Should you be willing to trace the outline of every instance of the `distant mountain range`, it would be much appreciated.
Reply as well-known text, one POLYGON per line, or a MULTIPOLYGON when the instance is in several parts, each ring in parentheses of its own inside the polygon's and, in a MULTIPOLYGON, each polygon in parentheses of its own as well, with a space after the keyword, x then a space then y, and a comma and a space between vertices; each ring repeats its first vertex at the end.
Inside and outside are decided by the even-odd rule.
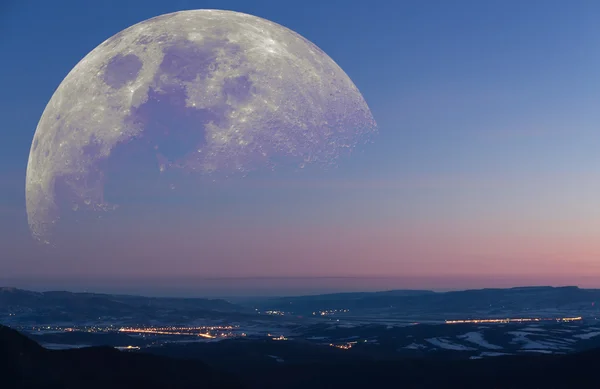
POLYGON ((600 301, 600 289, 582 289, 575 286, 556 287, 542 286, 538 287, 520 287, 505 289, 484 289, 446 292, 440 293, 424 290, 399 290, 369 293, 343 293, 308 296, 275 298, 259 301, 262 308, 290 311, 299 314, 310 314, 316 311, 324 310, 347 309, 355 313, 373 310, 385 310, 389 313, 397 312, 407 315, 428 313, 427 314, 442 315, 447 318, 462 317, 466 314, 475 315, 479 313, 487 315, 509 315, 538 310, 576 311, 597 310, 595 303, 600 301))
POLYGON ((127 307, 135 307, 137 308, 150 306, 158 308, 162 308, 166 307, 171 308, 175 306, 182 309, 204 309, 222 311, 226 312, 240 309, 237 306, 221 299, 187 298, 163 298, 123 295, 102 294, 94 293, 77 293, 62 291, 34 292, 10 287, 0 287, 0 307, 7 304, 12 304, 34 306, 57 304, 61 304, 66 308, 77 308, 92 303, 96 304, 101 303, 106 309, 127 309, 127 307))
POLYGON ((3 313, 18 315, 19 322, 37 324, 64 322, 70 322, 131 320, 136 323, 141 323, 156 320, 172 320, 176 322, 184 320, 193 320, 197 318, 220 317, 229 313, 239 313, 250 312, 245 308, 220 299, 180 298, 161 298, 121 295, 115 295, 91 293, 76 293, 61 291, 37 292, 5 287, 0 289, 0 321, 3 313))
POLYGON ((61 291, 35 292, 11 288, 0 288, 0 320, 11 322, 10 317, 3 319, 3 314, 15 315, 21 324, 42 324, 47 323, 99 321, 143 324, 157 321, 178 323, 189 322, 198 319, 244 319, 256 317, 256 312, 275 310, 295 315, 314 316, 320 311, 332 310, 344 311, 345 317, 378 314, 399 317, 442 318, 447 319, 471 317, 505 317, 519 315, 552 314, 556 315, 574 313, 595 315, 599 313, 600 289, 582 289, 575 286, 557 287, 541 287, 523 287, 504 289, 484 289, 446 292, 442 293, 425 290, 398 290, 379 292, 326 294, 310 296, 267 298, 255 299, 236 304, 220 299, 184 298, 163 298, 87 293, 74 293, 61 291))

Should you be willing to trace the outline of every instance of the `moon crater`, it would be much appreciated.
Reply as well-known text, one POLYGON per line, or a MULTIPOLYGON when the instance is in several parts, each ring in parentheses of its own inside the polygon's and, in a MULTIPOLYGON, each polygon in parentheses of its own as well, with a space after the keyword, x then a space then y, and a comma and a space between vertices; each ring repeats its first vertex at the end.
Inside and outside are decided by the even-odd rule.
POLYGON ((135 54, 128 54, 126 55, 118 54, 109 61, 106 67, 104 75, 104 82, 112 88, 118 89, 122 87, 126 84, 136 79, 142 67, 142 62, 135 54))

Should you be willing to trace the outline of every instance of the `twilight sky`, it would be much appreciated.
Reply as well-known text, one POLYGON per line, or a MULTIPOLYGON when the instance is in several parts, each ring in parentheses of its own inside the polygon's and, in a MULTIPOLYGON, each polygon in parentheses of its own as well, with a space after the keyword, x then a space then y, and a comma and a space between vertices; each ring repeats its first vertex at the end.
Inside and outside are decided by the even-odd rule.
POLYGON ((409 1, 363 0, 251 1, 75 1, 31 2, 11 0, 0 5, 0 53, 4 53, 0 78, 0 100, 4 127, 0 134, 0 283, 26 287, 116 290, 155 292, 158 284, 165 291, 259 291, 266 289, 306 291, 407 288, 444 289, 542 284, 600 287, 600 108, 600 3, 594 1, 504 0, 409 1), (368 103, 381 131, 375 141, 348 159, 342 159, 337 169, 221 183, 209 189, 196 184, 167 199, 144 195, 124 204, 117 228, 73 230, 72 247, 51 251, 34 243, 28 229, 25 208, 25 172, 33 134, 45 106, 64 77, 94 47, 126 27, 164 13, 197 8, 229 9, 262 17, 292 29, 320 47, 350 76, 368 103), (200 287, 195 279, 245 277, 245 281, 207 281, 200 287))

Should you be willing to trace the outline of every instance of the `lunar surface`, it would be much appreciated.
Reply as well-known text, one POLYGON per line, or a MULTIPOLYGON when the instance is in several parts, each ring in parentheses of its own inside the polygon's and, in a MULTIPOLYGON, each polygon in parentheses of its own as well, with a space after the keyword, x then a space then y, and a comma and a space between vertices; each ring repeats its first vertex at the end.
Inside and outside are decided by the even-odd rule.
POLYGON ((273 169, 282 164, 301 168, 309 164, 331 164, 341 155, 368 140, 377 128, 369 109, 358 89, 340 67, 318 47, 289 29, 258 17, 230 11, 197 10, 173 13, 147 20, 124 30, 102 43, 77 64, 58 87, 44 111, 34 136, 28 162, 26 182, 26 197, 28 220, 33 237, 48 243, 53 229, 68 214, 113 210, 119 204, 106 196, 109 188, 149 177, 179 170, 200 175, 220 174, 241 175, 260 169, 273 169))

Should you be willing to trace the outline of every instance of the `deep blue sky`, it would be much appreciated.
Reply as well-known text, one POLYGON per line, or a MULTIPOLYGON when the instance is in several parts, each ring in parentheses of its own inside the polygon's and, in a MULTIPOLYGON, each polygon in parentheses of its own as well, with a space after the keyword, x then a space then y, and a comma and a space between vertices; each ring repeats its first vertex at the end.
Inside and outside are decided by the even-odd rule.
MULTIPOLYGON (((589 283, 588 277, 600 278, 600 206, 600 22, 600 2, 535 0, 465 1, 312 0, 308 1, 172 1, 82 0, 30 1, 4 0, 0 9, 0 54, 0 102, 3 128, 0 134, 0 261, 0 273, 23 279, 35 267, 41 278, 50 266, 56 275, 73 266, 72 262, 49 261, 41 252, 32 249, 25 218, 24 177, 30 145, 37 123, 52 93, 75 64, 102 41, 133 24, 158 15, 185 9, 208 8, 234 10, 259 16, 288 27, 315 43, 340 65, 361 91, 378 122, 380 133, 373 145, 338 169, 333 187, 322 187, 323 204, 306 204, 296 212, 283 211, 291 207, 284 203, 271 206, 270 218, 281 210, 289 223, 297 216, 300 229, 318 224, 324 232, 343 224, 337 244, 345 246, 364 238, 362 246, 347 249, 349 253, 363 250, 364 256, 349 258, 347 253, 316 261, 311 275, 370 275, 453 277, 481 277, 481 281, 446 281, 448 287, 464 287, 483 284, 500 275, 514 283, 589 283), (311 207, 325 219, 306 223, 307 209, 311 207)), ((258 270, 250 275, 293 275, 306 268, 299 259, 272 273, 258 270)), ((313 255, 322 244, 307 237, 302 246, 314 245, 313 255)), ((97 271, 109 277, 107 269, 97 271)))

